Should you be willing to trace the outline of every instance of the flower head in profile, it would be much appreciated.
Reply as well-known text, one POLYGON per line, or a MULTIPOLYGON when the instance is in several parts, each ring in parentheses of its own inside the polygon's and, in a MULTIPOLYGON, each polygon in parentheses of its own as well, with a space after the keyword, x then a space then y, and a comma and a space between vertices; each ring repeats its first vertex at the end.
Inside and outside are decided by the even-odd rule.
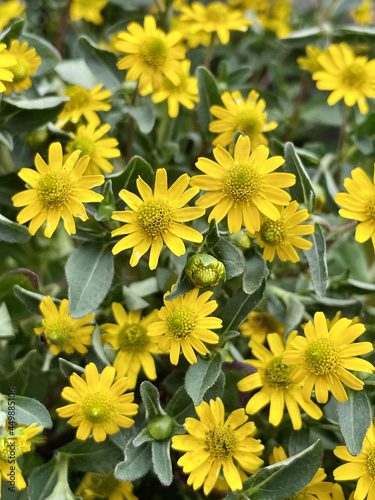
POLYGON ((6 87, 5 94, 10 94, 14 90, 19 92, 32 86, 32 82, 30 76, 34 75, 41 63, 41 59, 37 54, 35 48, 30 48, 27 42, 20 43, 18 40, 12 40, 9 47, 6 52, 7 54, 16 57, 16 64, 9 68, 14 76, 12 82, 6 82, 6 87))
POLYGON ((307 403, 303 400, 301 383, 294 384, 290 377, 293 367, 285 365, 282 360, 282 356, 285 350, 291 348, 291 343, 298 332, 294 331, 289 336, 284 347, 283 339, 278 333, 267 334, 269 349, 252 339, 249 344, 256 359, 245 360, 245 362, 256 368, 256 372, 242 379, 238 384, 238 390, 245 392, 260 389, 248 400, 245 411, 251 415, 258 413, 261 409, 270 404, 269 421, 273 426, 279 426, 283 418, 285 406, 289 414, 294 429, 299 430, 303 426, 299 406, 313 419, 320 419, 323 414, 319 407, 311 401, 307 403))
POLYGON ((72 0, 70 7, 70 16, 73 21, 78 20, 83 18, 87 21, 98 25, 103 23, 103 18, 101 14, 101 10, 108 4, 108 0, 72 0))
POLYGON ((294 263, 300 260, 295 248, 309 250, 313 243, 300 237, 314 233, 314 226, 306 224, 300 224, 309 218, 309 214, 306 209, 298 210, 299 204, 294 200, 285 207, 277 207, 280 213, 279 219, 275 220, 262 216, 260 230, 254 234, 250 234, 251 237, 257 238, 259 246, 264 249, 263 254, 264 259, 271 262, 274 260, 275 254, 283 261, 290 261, 294 263))
POLYGON ((6 51, 7 45, 4 43, 0 43, 0 94, 6 90, 6 85, 4 82, 8 83, 13 81, 14 75, 11 70, 11 67, 15 65, 17 61, 15 56, 9 54, 7 50, 6 51))
POLYGON ((202 235, 196 230, 180 223, 196 219, 203 215, 206 210, 196 207, 185 206, 199 191, 198 187, 187 189, 191 178, 186 174, 181 175, 168 190, 167 175, 166 169, 158 169, 156 173, 154 191, 138 176, 137 187, 141 198, 134 194, 124 189, 120 191, 119 195, 130 208, 130 210, 114 212, 112 218, 119 221, 125 222, 125 225, 113 231, 112 236, 125 236, 116 243, 112 250, 114 254, 133 247, 133 251, 130 261, 130 266, 136 266, 143 255, 150 249, 149 269, 156 269, 164 242, 174 254, 179 256, 184 254, 186 250, 182 238, 199 244, 203 239, 202 235))
POLYGON ((375 251, 375 163, 374 170, 373 182, 362 168, 355 168, 351 173, 352 177, 344 179, 344 186, 348 193, 338 193, 335 198, 336 203, 342 206, 339 213, 342 217, 359 221, 359 223, 356 228, 355 238, 360 244, 371 238, 375 251))
POLYGON ((327 403, 329 391, 338 401, 343 402, 347 400, 347 395, 343 383, 354 390, 362 390, 364 383, 358 378, 352 374, 350 370, 372 373, 374 368, 371 363, 356 356, 368 353, 373 350, 373 345, 369 342, 353 342, 366 330, 362 323, 353 323, 352 319, 344 318, 339 319, 332 327, 328 329, 326 317, 323 312, 316 312, 314 316, 314 322, 310 321, 304 327, 304 336, 297 336, 291 343, 291 348, 283 353, 282 362, 291 366, 297 365, 291 373, 291 380, 295 383, 303 382, 303 397, 306 402, 310 401, 312 391, 315 386, 315 398, 320 403, 327 403))
POLYGON ((252 474, 256 473, 264 461, 259 458, 264 448, 260 440, 253 437, 257 430, 253 422, 247 422, 248 418, 243 408, 233 411, 225 420, 225 410, 222 399, 218 398, 208 403, 204 401, 195 409, 199 419, 189 418, 185 419, 185 426, 188 434, 172 436, 172 448, 186 453, 177 461, 178 465, 182 467, 185 474, 189 474, 187 484, 192 486, 196 490, 202 487, 205 495, 209 495, 221 472, 231 491, 242 489, 241 471, 252 474))
POLYGON ((210 330, 217 329, 222 327, 222 320, 216 317, 207 317, 219 306, 215 300, 208 301, 214 292, 205 292, 198 296, 199 292, 199 288, 194 288, 193 290, 172 300, 167 300, 169 292, 164 295, 164 305, 159 312, 159 321, 153 322, 148 329, 149 336, 162 336, 159 342, 159 349, 163 352, 169 352, 171 364, 177 365, 181 351, 190 364, 197 363, 197 358, 194 350, 203 356, 209 352, 204 343, 215 344, 219 343, 219 336, 210 330))
POLYGON ((134 420, 128 417, 138 414, 138 405, 133 403, 134 393, 125 393, 129 385, 126 377, 121 377, 114 384, 115 368, 106 366, 99 377, 98 369, 94 363, 89 363, 85 368, 85 380, 74 372, 70 377, 71 387, 65 387, 60 395, 70 403, 57 409, 58 417, 69 418, 68 423, 74 427, 78 427, 76 434, 77 439, 86 440, 92 431, 94 441, 99 442, 104 441, 108 434, 116 434, 122 428, 129 428, 134 424, 134 420))
POLYGON ((117 378, 127 376, 129 383, 129 389, 133 389, 136 385, 137 380, 140 369, 142 368, 147 378, 154 381, 157 377, 154 359, 151 353, 160 353, 158 346, 158 338, 148 336, 148 326, 159 319, 156 310, 141 319, 141 311, 134 311, 126 312, 121 304, 114 302, 112 305, 112 310, 117 324, 111 323, 106 323, 99 326, 105 333, 102 337, 102 342, 108 342, 117 352, 113 365, 117 372, 117 378))
POLYGON ((236 233, 240 231, 243 224, 251 234, 260 230, 260 213, 275 221, 280 218, 280 213, 275 205, 287 205, 290 200, 290 195, 282 189, 295 184, 295 175, 287 173, 279 173, 273 172, 285 162, 284 158, 277 156, 269 158, 269 149, 262 145, 258 146, 250 155, 250 140, 248 136, 240 136, 237 141, 234 153, 234 158, 220 145, 215 148, 213 152, 216 162, 209 159, 200 157, 195 166, 206 174, 194 176, 190 184, 208 192, 200 197, 196 203, 199 206, 206 208, 215 205, 209 216, 209 221, 216 219, 218 223, 227 215, 229 233, 236 233))
POLYGON ((94 326, 87 325, 94 320, 94 315, 89 314, 79 319, 75 319, 70 316, 68 310, 69 301, 65 299, 62 300, 59 308, 55 305, 50 296, 46 296, 39 305, 40 310, 43 315, 42 326, 33 329, 37 335, 43 335, 49 347, 52 354, 57 355, 62 351, 71 354, 76 351, 82 354, 87 353, 86 345, 91 345, 92 341, 92 334, 94 330, 94 326))
POLYGON ((263 312, 251 311, 244 322, 240 326, 240 330, 243 336, 250 337, 250 341, 255 340, 261 344, 265 342, 267 334, 272 333, 276 333, 280 335, 284 334, 284 326, 273 316, 267 312, 263 312))
POLYGON ((58 117, 59 120, 57 124, 59 126, 63 126, 69 121, 76 124, 83 117, 89 122, 98 122, 99 118, 96 111, 107 111, 111 109, 111 105, 108 103, 108 99, 111 95, 110 90, 102 90, 103 84, 99 84, 91 90, 75 85, 66 88, 64 95, 70 98, 69 100, 65 105, 58 117))
POLYGON ((306 47, 306 57, 301 56, 297 58, 297 62, 301 69, 306 70, 312 73, 322 69, 322 67, 318 61, 319 56, 324 52, 318 47, 313 46, 308 44, 306 47))
POLYGON ((215 105, 210 108, 210 113, 218 119, 209 124, 209 131, 220 134, 214 139, 213 144, 225 147, 232 143, 233 137, 236 132, 241 131, 250 138, 251 146, 254 149, 261 144, 267 146, 268 142, 263 133, 273 130, 277 127, 277 123, 273 121, 267 123, 267 112, 264 111, 266 104, 264 99, 259 99, 259 93, 251 89, 246 100, 244 100, 240 92, 236 91, 232 93, 225 92, 221 97, 224 106, 215 105))
POLYGON ((51 237, 56 229, 60 219, 63 219, 65 230, 70 234, 75 234, 76 228, 73 217, 78 217, 83 221, 88 219, 83 202, 100 202, 104 197, 91 189, 104 183, 103 175, 89 176, 83 176, 89 161, 88 155, 79 159, 80 151, 74 151, 63 163, 63 155, 61 143, 55 142, 50 145, 48 155, 48 165, 38 153, 35 158, 36 170, 28 168, 22 168, 18 174, 31 188, 14 195, 12 201, 16 207, 26 206, 17 216, 17 221, 22 224, 30 220, 29 231, 34 235, 44 222, 48 222, 44 232, 45 236, 51 237))
POLYGON ((333 105, 343 98, 346 106, 353 106, 357 103, 361 113, 365 115, 368 111, 367 97, 371 98, 375 98, 375 59, 368 61, 367 56, 356 56, 351 47, 344 42, 337 45, 330 45, 326 51, 318 57, 318 62, 323 68, 313 73, 313 79, 316 80, 316 85, 319 90, 328 90, 332 91, 327 100, 328 104, 333 105))
POLYGON ((26 6, 25 3, 18 0, 7 0, 0 5, 0 31, 9 23, 9 21, 17 17, 22 13, 26 6))
POLYGON ((95 500, 101 498, 111 500, 138 500, 138 497, 135 496, 133 492, 133 484, 128 481, 122 481, 115 478, 113 472, 110 472, 103 474, 89 472, 85 474, 75 494, 85 500, 95 500))
POLYGON ((364 0, 359 6, 349 11, 349 13, 352 19, 358 24, 363 26, 368 25, 373 23, 375 19, 374 12, 374 4, 372 0, 364 0))

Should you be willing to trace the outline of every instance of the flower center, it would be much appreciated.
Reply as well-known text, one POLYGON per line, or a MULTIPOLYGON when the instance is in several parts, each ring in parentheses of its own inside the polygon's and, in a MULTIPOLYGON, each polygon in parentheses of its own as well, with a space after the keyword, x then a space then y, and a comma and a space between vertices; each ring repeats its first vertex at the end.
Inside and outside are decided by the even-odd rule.
POLYGON ((232 456, 236 449, 238 441, 236 436, 235 431, 228 426, 220 425, 211 430, 206 433, 206 448, 210 453, 212 457, 225 459, 232 456))
POLYGON ((66 172, 59 172, 47 174, 42 177, 38 183, 37 188, 38 197, 47 208, 54 208, 59 207, 65 203, 69 198, 71 191, 71 186, 69 176, 66 172))
POLYGON ((367 465, 369 473, 373 479, 374 477, 375 479, 375 447, 373 447, 369 453, 367 459, 367 465))
POLYGON ((145 347, 149 344, 150 340, 147 334, 147 329, 137 323, 123 325, 121 329, 118 336, 118 342, 121 350, 129 352, 134 352, 136 353, 144 351, 145 347))
POLYGON ((93 498, 107 498, 115 491, 119 484, 119 482, 114 476, 112 472, 105 474, 90 473, 90 479, 89 488, 94 491, 95 497, 93 498))
POLYGON ((8 464, 8 460, 16 459, 23 454, 23 446, 22 441, 15 436, 11 437, 9 436, 3 436, 0 441, 0 459, 8 464))
POLYGON ((79 137, 78 135, 71 144, 71 151, 80 150, 82 156, 87 155, 91 157, 93 153, 95 150, 95 144, 90 140, 84 137, 79 137))
POLYGON ((375 199, 374 199, 370 201, 367 207, 367 215, 371 222, 374 223, 375 221, 375 199))
POLYGON ((196 315, 190 308, 185 306, 180 306, 182 307, 178 307, 171 312, 167 318, 166 322, 168 331, 175 339, 183 339, 187 338, 194 327, 196 323, 196 315))
POLYGON ((70 344, 71 339, 73 335, 73 331, 71 327, 67 323, 66 321, 59 321, 49 326, 45 329, 45 335, 49 341, 53 344, 63 348, 70 344))
POLYGON ((240 130, 250 137, 254 137, 262 132, 264 125, 264 121, 259 113, 254 110, 245 110, 239 114, 237 126, 236 129, 240 130))
POLYGON ((260 235, 263 242, 271 246, 276 246, 282 244, 285 240, 287 236, 287 232, 284 221, 280 219, 276 221, 268 220, 261 225, 260 231, 260 235))
POLYGON ((305 363, 310 371, 316 375, 325 375, 335 370, 339 359, 338 349, 331 340, 323 338, 318 338, 309 345, 305 352, 305 363))
POLYGON ((65 95, 70 97, 70 99, 65 105, 65 110, 70 111, 82 109, 86 108, 90 104, 89 91, 85 89, 81 88, 77 86, 71 86, 66 89, 65 95))
POLYGON ((246 202, 251 200, 259 192, 261 185, 259 177, 249 164, 235 164, 227 173, 224 179, 224 184, 223 189, 226 194, 238 202, 246 202))
POLYGON ((353 63, 344 70, 343 77, 343 82, 345 86, 351 87, 358 88, 362 87, 366 80, 366 72, 363 66, 357 63, 353 63))
POLYGON ((13 83, 17 83, 21 82, 27 78, 28 76, 28 70, 29 70, 28 66, 25 61, 19 61, 18 63, 11 68, 11 70, 14 76, 13 83))
POLYGON ((277 357, 268 363, 265 369, 265 378, 267 383, 273 388, 285 390, 289 388, 292 383, 290 379, 290 375, 294 368, 293 366, 288 366, 282 363, 281 357, 277 357))
POLYGON ((111 418, 114 408, 113 400, 106 394, 100 392, 96 392, 84 398, 81 405, 83 413, 85 419, 93 423, 101 423, 108 422, 111 418))
POLYGON ((141 227, 146 234, 151 236, 159 235, 163 231, 170 225, 172 221, 169 206, 163 202, 159 200, 151 200, 142 204, 138 211, 138 222, 141 227))
POLYGON ((168 49, 163 40, 157 37, 150 37, 145 40, 141 46, 140 51, 140 57, 144 63, 150 66, 155 69, 159 69, 163 66, 166 61, 168 53, 168 49))
POLYGON ((207 6, 207 20, 211 22, 218 23, 225 23, 227 20, 228 14, 228 10, 225 5, 224 5, 220 3, 213 3, 207 6))

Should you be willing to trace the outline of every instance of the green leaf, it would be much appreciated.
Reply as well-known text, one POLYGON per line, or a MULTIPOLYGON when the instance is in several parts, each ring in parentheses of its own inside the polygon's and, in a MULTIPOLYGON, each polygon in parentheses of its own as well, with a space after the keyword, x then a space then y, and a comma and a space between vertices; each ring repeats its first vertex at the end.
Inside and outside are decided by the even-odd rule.
POLYGON ((140 106, 132 106, 126 105, 122 106, 122 110, 132 116, 136 122, 140 130, 144 134, 149 134, 153 129, 156 121, 155 108, 151 102, 150 102, 140 106))
POLYGON ((304 305, 301 302, 298 297, 291 293, 288 296, 286 303, 286 313, 284 323, 284 330, 286 336, 295 328, 300 325, 302 320, 305 309, 304 305))
MULTIPOLYGON (((17 298, 26 305, 30 312, 36 314, 40 314, 39 304, 45 297, 41 294, 33 292, 22 287, 18 285, 14 285, 14 293, 17 298)), ((53 298, 52 300, 56 303, 60 303, 61 301, 53 298)))
POLYGON ((69 361, 63 358, 59 358, 59 365, 62 372, 66 377, 70 377, 73 373, 78 373, 76 374, 80 375, 86 372, 85 371, 84 368, 69 361))
POLYGON ((181 295, 188 293, 190 291, 195 288, 194 284, 193 283, 186 274, 184 268, 179 275, 177 279, 176 283, 171 293, 165 297, 165 300, 170 301, 175 299, 181 295))
POLYGON ((97 85, 98 81, 92 73, 90 68, 86 63, 84 59, 70 59, 59 62, 55 68, 56 73, 69 85, 76 85, 90 89, 97 85))
POLYGON ((122 459, 123 455, 122 451, 111 441, 107 439, 106 441, 99 443, 90 438, 84 441, 76 439, 59 449, 59 452, 63 453, 69 457, 70 467, 71 469, 84 472, 106 473, 112 471, 118 462, 122 459))
POLYGON ((329 106, 325 100, 323 101, 321 97, 315 98, 310 99, 304 104, 300 107, 300 113, 301 119, 305 122, 310 124, 325 125, 329 127, 339 127, 342 122, 342 114, 338 106, 329 106))
POLYGON ((191 398, 187 393, 184 386, 181 386, 173 395, 171 399, 165 409, 168 415, 172 416, 176 421, 180 423, 184 423, 186 418, 195 415, 194 405, 191 398))
POLYGON ((120 480, 127 481, 133 481, 144 476, 151 469, 152 465, 151 444, 147 443, 136 448, 130 441, 125 449, 125 460, 117 465, 115 471, 115 477, 120 480))
POLYGON ((103 187, 102 194, 104 198, 100 203, 98 207, 97 212, 95 215, 95 219, 99 221, 106 221, 106 222, 111 220, 112 214, 115 209, 115 200, 112 187, 112 182, 109 178, 105 183, 103 187))
POLYGON ((294 146, 291 142, 287 142, 284 148, 285 162, 285 170, 296 175, 296 184, 288 189, 293 199, 297 200, 300 203, 304 203, 310 214, 314 211, 316 202, 315 197, 315 193, 311 181, 305 168, 294 146))
POLYGON ((124 298, 128 311, 133 311, 143 309, 149 306, 149 303, 128 287, 127 288, 124 284, 122 288, 124 298))
POLYGON ((114 192, 118 192, 122 189, 128 189, 136 186, 136 180, 139 176, 149 185, 153 182, 154 178, 154 172, 150 164, 143 158, 139 156, 134 156, 129 162, 127 166, 124 171, 117 175, 108 176, 108 178, 112 179, 113 188, 114 192))
POLYGON ((161 415, 165 415, 166 413, 162 408, 160 404, 160 397, 158 389, 149 381, 145 381, 141 383, 140 390, 141 397, 145 407, 147 420, 151 420, 161 415))
POLYGON ((133 440, 133 445, 137 447, 149 442, 152 442, 154 439, 149 432, 147 427, 146 426, 133 440))
POLYGON ((262 282, 268 275, 268 271, 266 263, 262 256, 259 253, 255 252, 250 258, 246 260, 246 264, 245 271, 243 279, 243 290, 248 294, 250 294, 257 290, 262 282))
POLYGON ((14 337, 14 333, 11 318, 8 311, 6 304, 2 301, 0 304, 0 339, 8 339, 14 337))
POLYGON ((22 31, 25 21, 23 20, 16 19, 11 21, 0 33, 0 41, 3 43, 7 43, 7 44, 13 39, 17 39, 20 35, 22 31))
POLYGON ((217 219, 212 219, 210 223, 209 227, 207 231, 204 235, 204 240, 203 244, 209 249, 213 247, 219 242, 220 238, 218 227, 216 220, 217 219))
POLYGON ((202 66, 197 68, 196 74, 198 79, 199 95, 198 120, 203 132, 207 136, 208 134, 208 128, 209 124, 212 119, 210 113, 210 107, 214 105, 222 105, 222 101, 217 86, 216 82, 212 74, 204 67, 202 66))
POLYGON ((75 250, 68 260, 65 269, 68 282, 69 308, 69 314, 74 318, 80 318, 90 313, 98 307, 104 299, 111 285, 114 273, 114 257, 109 247, 102 247, 91 242, 85 242, 75 250))
POLYGON ((221 354, 218 353, 210 359, 198 358, 197 363, 191 365, 186 372, 185 383, 185 387, 186 391, 192 399, 195 406, 198 406, 203 400, 204 395, 209 388, 215 383, 220 373, 222 361, 221 354))
POLYGON ((20 37, 20 42, 28 42, 30 48, 34 48, 41 59, 41 63, 38 67, 35 76, 41 76, 53 70, 58 62, 61 61, 61 56, 57 49, 45 39, 38 36, 34 34, 28 33, 23 33, 20 37))
POLYGON ((218 397, 222 398, 223 396, 224 388, 226 381, 225 376, 223 372, 220 372, 220 373, 217 379, 213 385, 213 386, 208 389, 203 398, 204 401, 208 402, 212 399, 216 399, 218 397))
MULTIPOLYGON (((37 426, 41 426, 44 428, 52 428, 53 424, 49 413, 45 407, 38 401, 32 398, 27 397, 23 396, 15 396, 16 412, 16 423, 26 425, 28 426, 36 422, 37 426)), ((1 407, 4 411, 6 409, 2 406, 5 404, 3 399, 1 407)))
POLYGON ((371 405, 365 390, 357 391, 347 388, 346 391, 349 399, 345 402, 337 402, 339 421, 341 431, 348 449, 349 453, 355 456, 361 454, 364 439, 372 421, 372 414, 371 405))
POLYGON ((169 486, 172 482, 173 477, 172 470, 172 464, 170 454, 170 440, 166 440, 164 441, 153 441, 151 447, 152 451, 152 455, 153 469, 159 480, 164 486, 169 486))
POLYGON ((220 238, 216 245, 212 248, 212 252, 214 256, 224 264, 226 273, 226 279, 228 280, 232 278, 240 275, 244 272, 245 266, 245 260, 243 254, 239 248, 234 245, 224 238, 220 238))
POLYGON ((70 99, 66 97, 46 96, 48 97, 41 97, 33 99, 27 99, 20 97, 21 98, 4 97, 3 102, 21 110, 44 110, 58 107, 70 99))
POLYGON ((58 470, 56 466, 56 458, 54 458, 45 464, 36 468, 31 472, 28 483, 28 500, 39 500, 47 498, 52 492, 58 480, 58 470))
POLYGON ((95 352, 99 358, 104 364, 108 366, 110 363, 105 353, 103 348, 103 344, 101 340, 100 329, 98 325, 96 325, 92 335, 92 345, 95 352))
POLYGON ((30 240, 31 235, 27 227, 19 224, 8 219, 0 214, 0 241, 5 241, 9 243, 24 243, 30 240))
POLYGON ((312 41, 322 36, 326 32, 323 28, 319 26, 313 26, 315 27, 302 28, 304 29, 294 31, 281 39, 282 42, 290 43, 293 42, 300 42, 300 44, 304 46, 309 43, 312 43, 312 41))
POLYGON ((322 230, 319 224, 315 223, 315 230, 313 234, 307 236, 306 239, 312 242, 314 246, 309 250, 305 250, 304 252, 309 264, 311 277, 314 289, 318 297, 322 298, 325 294, 328 286, 328 274, 326 258, 326 246, 322 230))

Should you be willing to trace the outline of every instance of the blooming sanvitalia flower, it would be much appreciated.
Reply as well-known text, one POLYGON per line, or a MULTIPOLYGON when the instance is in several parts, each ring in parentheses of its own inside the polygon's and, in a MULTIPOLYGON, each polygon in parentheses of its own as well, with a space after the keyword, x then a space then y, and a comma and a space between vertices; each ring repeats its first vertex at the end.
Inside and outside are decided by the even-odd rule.
POLYGON ((314 323, 310 320, 304 327, 304 336, 297 336, 291 343, 292 349, 286 351, 281 358, 286 365, 297 365, 291 374, 291 380, 295 383, 303 382, 303 397, 306 402, 310 401, 312 391, 315 385, 315 392, 316 400, 320 403, 327 403, 329 390, 338 401, 343 402, 347 400, 347 395, 343 383, 354 390, 362 390, 364 383, 348 370, 353 370, 372 373, 374 368, 371 363, 356 356, 368 353, 373 350, 373 345, 369 342, 362 342, 352 343, 366 330, 362 323, 353 323, 351 319, 341 318, 329 329, 326 318, 323 312, 316 312, 314 316, 314 323))
POLYGON ((225 147, 232 143, 233 137, 236 132, 240 131, 247 135, 250 139, 253 150, 260 144, 267 146, 268 142, 262 132, 267 132, 275 129, 278 124, 273 121, 267 123, 267 112, 264 111, 266 104, 264 99, 259 99, 259 93, 251 89, 246 100, 243 99, 242 95, 238 90, 232 93, 226 92, 222 94, 221 98, 224 106, 215 105, 210 108, 210 113, 218 119, 211 122, 209 125, 209 131, 220 134, 214 139, 213 144, 225 147))
POLYGON ((259 246, 264 249, 263 254, 264 259, 271 262, 274 260, 275 254, 283 261, 291 261, 294 263, 299 261, 299 257, 294 247, 306 250, 309 250, 312 246, 312 242, 305 240, 299 236, 311 234, 314 232, 314 226, 301 223, 308 219, 310 215, 306 209, 298 210, 299 204, 295 200, 285 207, 277 207, 280 213, 280 217, 276 220, 272 220, 266 217, 262 216, 260 230, 250 236, 257 239, 259 246))
POLYGON ((139 500, 133 493, 133 484, 128 481, 122 481, 115 478, 113 472, 110 472, 105 474, 93 473, 90 472, 85 474, 75 494, 85 500, 95 500, 99 499, 118 500, 139 500))
POLYGON ((113 365, 117 371, 117 377, 128 376, 129 388, 133 389, 136 385, 138 374, 141 368, 142 368, 148 379, 153 380, 157 379, 155 363, 151 353, 159 353, 158 342, 158 338, 148 336, 148 328, 151 323, 158 320, 157 310, 152 312, 143 318, 141 318, 141 311, 134 311, 126 312, 121 304, 114 302, 112 305, 112 310, 117 324, 107 323, 99 326, 105 333, 102 337, 102 342, 108 342, 117 352, 113 365))
POLYGON ((250 155, 250 140, 248 136, 239 136, 235 148, 234 157, 220 145, 215 148, 213 152, 216 162, 201 156, 195 166, 206 174, 194 176, 190 184, 208 192, 200 197, 196 203, 199 206, 206 208, 216 205, 209 215, 209 221, 216 219, 219 223, 227 214, 229 233, 237 233, 241 230, 242 224, 252 233, 260 230, 260 213, 275 221, 280 218, 280 213, 275 205, 287 205, 290 200, 290 195, 282 189, 295 184, 295 175, 288 173, 274 173, 276 169, 284 163, 284 158, 277 156, 269 158, 269 149, 262 145, 258 146, 250 155))
POLYGON ((244 392, 260 389, 248 400, 245 411, 251 415, 258 413, 266 405, 270 404, 269 421, 274 426, 280 425, 286 407, 295 430, 301 429, 302 423, 299 406, 313 419, 320 419, 323 414, 319 407, 311 401, 305 402, 302 395, 302 383, 293 383, 290 377, 293 367, 283 364, 282 357, 284 351, 290 349, 292 342, 298 333, 294 331, 289 335, 285 345, 280 335, 276 333, 267 334, 268 349, 257 341, 251 340, 249 344, 256 359, 245 360, 245 362, 257 368, 257 372, 246 377, 238 383, 239 390, 244 392))
POLYGON ((101 14, 101 10, 108 4, 108 0, 72 0, 70 7, 70 16, 72 20, 78 20, 82 18, 89 22, 99 25, 99 24, 103 23, 103 18, 101 14))
POLYGON ((208 291, 203 293, 198 297, 199 291, 198 287, 193 290, 172 300, 166 300, 170 292, 167 292, 164 296, 164 305, 159 312, 159 320, 151 324, 148 328, 148 335, 155 336, 163 335, 159 342, 159 350, 170 353, 170 362, 177 366, 181 350, 188 362, 192 364, 197 362, 196 355, 194 349, 203 356, 209 352, 203 341, 210 344, 215 344, 219 342, 219 336, 210 330, 217 329, 222 327, 222 320, 216 317, 207 317, 219 306, 215 300, 208 301, 213 293, 208 291))
POLYGON ((13 18, 18 17, 22 13, 26 6, 26 4, 22 3, 18 0, 7 0, 0 5, 0 30, 2 30, 13 18))
POLYGON ((75 85, 66 88, 64 95, 70 98, 66 104, 58 117, 58 126, 62 126, 69 121, 73 123, 78 123, 82 116, 89 122, 98 122, 99 118, 96 112, 99 111, 107 111, 111 109, 111 105, 107 101, 111 94, 110 90, 102 90, 103 84, 99 84, 91 90, 75 85))
POLYGON ((46 296, 39 305, 39 308, 44 317, 42 321, 42 326, 33 329, 37 335, 43 334, 52 354, 57 355, 62 351, 72 354, 75 350, 84 355, 87 351, 86 346, 92 344, 92 334, 94 330, 94 326, 86 325, 94 320, 94 314, 89 314, 79 319, 75 319, 70 316, 68 310, 69 300, 63 299, 59 307, 55 305, 50 296, 46 296))
POLYGON ((215 484, 221 471, 230 489, 235 490, 242 490, 242 482, 240 474, 241 469, 248 473, 255 474, 264 461, 259 458, 264 448, 260 440, 253 438, 257 430, 253 422, 247 422, 248 418, 243 408, 233 411, 225 420, 225 409, 222 400, 218 398, 209 402, 203 402, 195 409, 199 419, 187 418, 185 424, 188 434, 184 435, 176 435, 172 437, 172 448, 186 453, 177 461, 178 465, 182 467, 185 474, 189 474, 187 484, 192 486, 196 490, 202 487, 205 495, 209 495, 215 484))
POLYGON ((30 220, 29 231, 34 235, 43 223, 47 222, 46 228, 44 232, 45 236, 51 237, 56 229, 60 219, 63 219, 65 230, 70 234, 75 234, 76 228, 73 217, 78 217, 83 221, 88 219, 83 202, 101 202, 103 196, 91 190, 94 186, 98 186, 104 183, 103 175, 83 176, 90 159, 86 156, 79 159, 80 151, 74 151, 63 163, 63 155, 61 143, 55 142, 50 145, 48 155, 48 165, 38 153, 35 158, 36 170, 28 168, 23 168, 17 173, 31 188, 14 195, 12 201, 16 207, 27 206, 17 215, 17 221, 22 224, 30 220))
POLYGON ((240 326, 240 330, 243 335, 262 344, 266 339, 267 334, 272 333, 277 333, 281 335, 284 333, 284 327, 277 319, 267 312, 263 312, 251 311, 244 322, 240 326))
POLYGON ((41 59, 37 54, 35 48, 30 48, 27 42, 20 43, 18 40, 12 40, 9 47, 6 51, 7 54, 16 57, 16 64, 10 67, 9 70, 13 73, 14 77, 12 81, 5 84, 6 86, 5 94, 10 94, 14 89, 17 93, 32 86, 32 82, 30 76, 34 75, 38 67, 41 63, 41 59))
POLYGON ((360 221, 356 228, 355 238, 358 242, 362 243, 371 238, 375 251, 375 163, 374 170, 373 182, 362 168, 355 168, 351 173, 352 177, 344 179, 344 186, 348 193, 338 193, 335 198, 336 203, 344 207, 339 210, 339 214, 343 217, 360 221))
POLYGON ((138 405, 133 403, 134 393, 125 393, 129 385, 126 377, 121 377, 114 383, 116 369, 107 365, 99 377, 98 369, 94 363, 89 363, 85 368, 85 380, 74 372, 70 377, 70 383, 72 387, 65 387, 60 395, 70 403, 55 410, 61 418, 69 418, 68 423, 74 427, 78 427, 76 434, 77 439, 86 440, 92 431, 94 440, 98 442, 104 441, 108 434, 116 434, 122 428, 129 428, 134 424, 134 420, 128 417, 138 414, 138 405))
POLYGON ((361 113, 365 115, 368 111, 368 105, 366 97, 375 98, 375 59, 368 61, 367 56, 356 56, 351 47, 344 42, 337 45, 330 45, 325 52, 318 57, 318 62, 322 66, 322 70, 314 72, 312 78, 316 80, 316 85, 319 90, 328 90, 332 91, 327 100, 329 105, 333 105, 343 98, 346 106, 353 106, 357 103, 361 113))
POLYGON ((147 15, 144 20, 144 28, 134 21, 127 26, 128 32, 120 32, 117 36, 119 41, 115 45, 117 50, 129 54, 120 59, 117 65, 119 69, 127 69, 126 79, 133 82, 139 78, 139 85, 141 90, 151 86, 153 90, 157 90, 163 86, 163 76, 167 78, 176 86, 180 84, 180 78, 179 74, 181 71, 180 60, 184 59, 185 55, 185 48, 179 44, 182 36, 179 32, 175 31, 167 33, 157 27, 154 16, 147 15))
POLYGON ((12 82, 14 78, 14 75, 10 69, 17 61, 15 56, 9 54, 7 50, 6 51, 7 45, 4 43, 0 43, 0 93, 6 91, 6 86, 3 82, 12 82))
POLYGON ((319 48, 308 44, 306 47, 306 57, 301 56, 297 58, 297 63, 299 64, 300 68, 308 71, 312 73, 316 71, 323 69, 321 65, 318 61, 318 57, 324 52, 319 48))
POLYGON ((360 25, 364 25, 371 24, 374 20, 374 5, 372 0, 364 0, 357 8, 350 10, 349 13, 353 20, 360 25))
POLYGON ((119 195, 130 208, 130 210, 113 212, 112 218, 124 222, 125 225, 113 231, 111 236, 128 235, 119 240, 113 248, 112 252, 116 254, 122 251, 134 247, 130 261, 130 266, 136 266, 141 258, 151 247, 149 263, 150 270, 156 268, 164 242, 174 254, 179 256, 184 254, 186 250, 182 238, 197 243, 202 242, 203 236, 193 228, 180 224, 198 218, 204 214, 205 210, 200 207, 184 207, 200 190, 196 187, 187 189, 191 178, 186 174, 181 175, 168 190, 167 175, 166 169, 158 169, 156 173, 154 191, 139 177, 136 182, 140 197, 124 189, 120 191, 119 195))

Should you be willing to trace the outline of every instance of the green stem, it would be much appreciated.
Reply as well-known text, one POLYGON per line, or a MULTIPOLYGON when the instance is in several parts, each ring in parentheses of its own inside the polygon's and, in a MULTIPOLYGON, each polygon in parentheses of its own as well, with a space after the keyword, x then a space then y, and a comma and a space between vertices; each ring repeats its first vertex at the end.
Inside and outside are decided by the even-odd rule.
MULTIPOLYGON (((129 162, 129 161, 133 155, 134 130, 135 125, 135 121, 134 117, 129 114, 127 127, 126 148, 125 153, 126 161, 129 162)), ((131 101, 131 105, 134 106, 136 102, 138 94, 138 82, 137 85, 133 93, 131 101)))
POLYGON ((57 36, 56 43, 56 49, 61 53, 62 53, 63 41, 64 43, 65 36, 70 19, 70 8, 72 1, 73 0, 68 0, 64 10, 62 14, 60 29, 57 36))
POLYGON ((339 166, 341 168, 343 148, 345 144, 346 135, 346 131, 349 119, 350 112, 350 108, 345 104, 344 103, 343 118, 342 123, 340 129, 338 142, 337 153, 337 158, 339 166))
POLYGON ((212 36, 210 44, 207 48, 204 61, 203 64, 207 69, 209 69, 211 64, 214 53, 214 52, 216 45, 217 37, 216 33, 213 33, 212 36))

